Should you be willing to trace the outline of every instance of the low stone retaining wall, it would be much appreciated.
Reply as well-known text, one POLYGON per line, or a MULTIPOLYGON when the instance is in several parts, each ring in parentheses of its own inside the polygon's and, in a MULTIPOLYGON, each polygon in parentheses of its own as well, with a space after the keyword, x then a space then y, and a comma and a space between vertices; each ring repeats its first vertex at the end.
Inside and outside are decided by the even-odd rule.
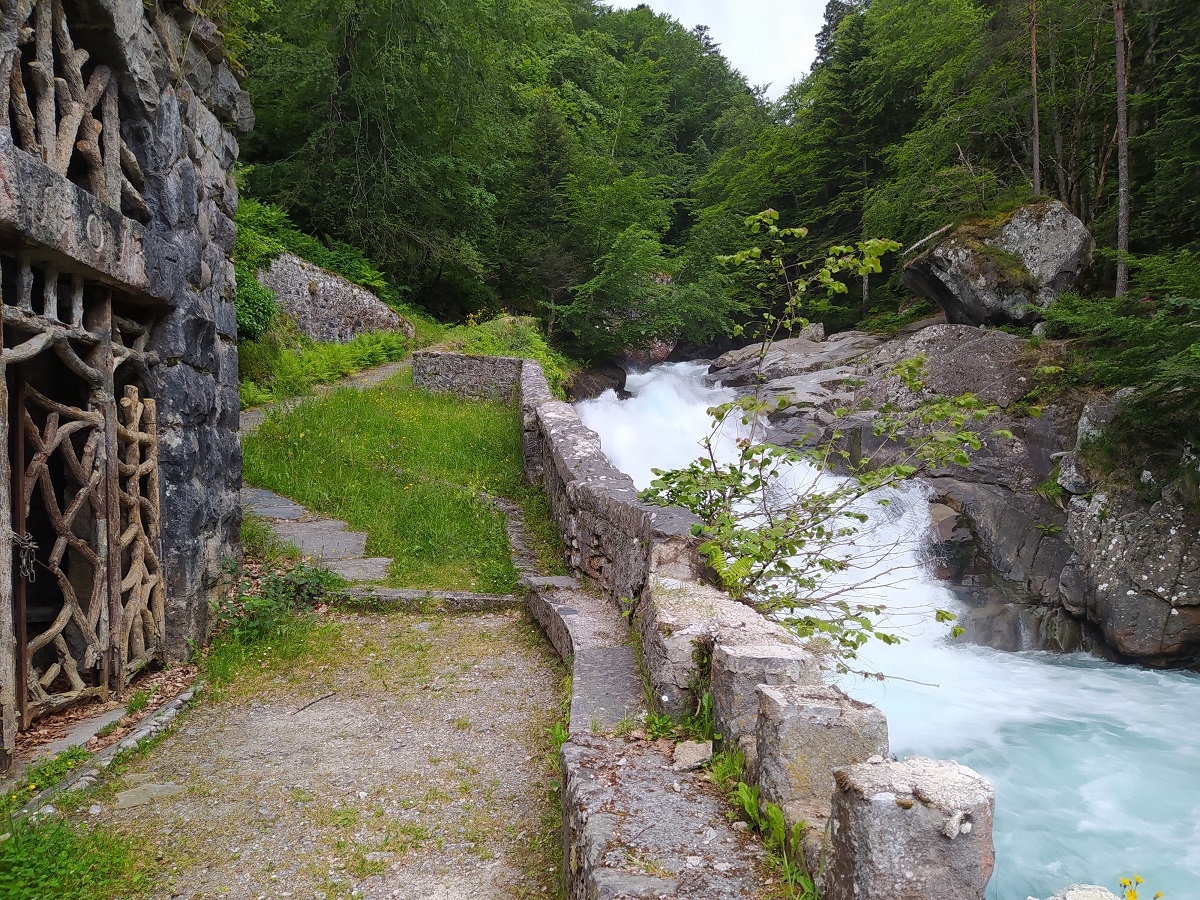
POLYGON ((522 367, 526 361, 516 358, 479 356, 433 351, 421 351, 413 354, 412 368, 415 385, 429 391, 452 393, 469 398, 513 401, 517 399, 522 367))
MULTIPOLYGON (((432 352, 413 355, 416 386, 472 397, 516 396, 521 404, 525 469, 529 479, 542 483, 573 569, 589 577, 619 609, 631 609, 655 706, 667 712, 683 712, 705 659, 711 659, 711 684, 718 729, 728 744, 741 747, 747 756, 747 775, 787 814, 789 826, 804 816, 808 852, 829 854, 824 900, 907 896, 980 900, 993 865, 991 830, 994 796, 984 779, 957 764, 926 760, 889 761, 883 713, 822 684, 818 662, 788 631, 708 583, 690 530, 695 518, 683 509, 650 506, 640 501, 631 478, 613 467, 604 455, 597 435, 582 424, 572 406, 554 398, 538 363, 508 358, 484 358, 432 352)), ((563 802, 570 897, 595 897, 610 850, 577 843, 577 836, 593 832, 587 821, 604 808, 575 803, 571 790, 563 802)), ((587 739, 579 735, 563 747, 564 784, 597 778, 581 764, 587 739)), ((683 877, 674 889, 654 878, 653 896, 692 896, 683 877)))

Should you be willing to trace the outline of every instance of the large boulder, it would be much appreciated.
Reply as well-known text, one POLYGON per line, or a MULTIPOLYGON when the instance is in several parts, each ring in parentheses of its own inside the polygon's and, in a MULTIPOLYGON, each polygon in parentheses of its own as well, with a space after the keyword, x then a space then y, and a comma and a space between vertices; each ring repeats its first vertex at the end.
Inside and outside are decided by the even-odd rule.
POLYGON ((1034 321, 1060 294, 1073 286, 1080 273, 1090 264, 1094 241, 1082 222, 1057 200, 1023 206, 998 221, 965 223, 926 252, 909 262, 903 270, 903 281, 911 291, 936 301, 945 311, 948 322, 959 324, 1021 324, 1034 321))
POLYGON ((1182 496, 1177 483, 1163 488, 1161 498, 1149 504, 1133 491, 1099 492, 1070 499, 1066 532, 1075 553, 1063 571, 1060 583, 1062 605, 1072 614, 1082 616, 1102 629, 1107 643, 1126 656, 1151 665, 1197 665, 1200 661, 1200 519, 1182 496))

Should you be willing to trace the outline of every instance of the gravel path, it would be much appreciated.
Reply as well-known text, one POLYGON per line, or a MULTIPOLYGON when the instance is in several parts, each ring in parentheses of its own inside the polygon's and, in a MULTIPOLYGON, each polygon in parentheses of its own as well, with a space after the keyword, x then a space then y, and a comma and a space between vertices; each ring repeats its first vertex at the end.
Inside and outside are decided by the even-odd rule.
POLYGON ((203 703, 159 746, 120 775, 90 814, 119 832, 148 837, 163 874, 155 898, 226 898, 489 898, 558 896, 559 876, 558 766, 546 732, 561 714, 563 669, 539 630, 516 610, 470 615, 331 615, 321 627, 309 653, 293 663, 240 679, 225 697, 203 703), (174 789, 180 792, 125 809, 121 803, 174 789))
MULTIPOLYGON (((124 767, 73 813, 149 845, 157 861, 153 897, 242 900, 365 898, 369 900, 483 900, 561 896, 560 767, 548 731, 564 714, 566 670, 530 616, 518 608, 481 612, 353 614, 326 612, 305 654, 288 664, 273 657, 194 709, 156 746, 124 767)), ((359 374, 346 382, 361 387, 381 382, 407 366, 408 360, 359 374)), ((262 512, 274 527, 288 525, 284 498, 258 497, 276 505, 262 512)), ((256 428, 265 410, 243 412, 242 432, 256 428)), ((518 560, 526 577, 534 574, 523 550, 518 560)), ((516 532, 513 546, 524 548, 524 539, 516 532)))

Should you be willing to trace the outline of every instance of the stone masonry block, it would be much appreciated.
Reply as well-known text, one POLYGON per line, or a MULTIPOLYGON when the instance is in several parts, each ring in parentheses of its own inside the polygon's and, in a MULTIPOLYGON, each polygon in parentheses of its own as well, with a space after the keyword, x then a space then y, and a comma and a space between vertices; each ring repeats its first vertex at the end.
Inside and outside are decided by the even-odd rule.
POLYGON ((903 762, 876 761, 835 770, 837 788, 833 796, 831 854, 823 896, 827 900, 980 900, 995 865, 992 835, 995 795, 987 781, 970 769, 955 763, 911 756, 903 762))
POLYGON ((789 825, 802 821, 819 828, 829 816, 835 769, 866 761, 873 757, 885 758, 888 753, 887 719, 879 709, 851 698, 834 686, 794 684, 775 687, 764 684, 757 688, 760 703, 757 725, 758 780, 761 800, 780 806, 789 825))
POLYGON ((749 644, 717 644, 713 651, 711 681, 717 730, 727 742, 737 743, 745 736, 754 737, 759 711, 759 698, 756 692, 759 685, 818 685, 821 679, 818 661, 812 654, 800 647, 775 641, 749 644))

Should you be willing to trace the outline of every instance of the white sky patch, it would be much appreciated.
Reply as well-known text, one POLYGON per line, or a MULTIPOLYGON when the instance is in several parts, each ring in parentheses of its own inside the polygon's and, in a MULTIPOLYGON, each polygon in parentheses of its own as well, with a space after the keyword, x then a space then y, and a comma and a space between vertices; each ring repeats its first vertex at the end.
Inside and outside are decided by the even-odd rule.
MULTIPOLYGON (((709 25, 711 38, 719 44, 724 55, 754 85, 770 84, 768 96, 775 100, 795 81, 807 73, 815 56, 815 38, 822 25, 826 0, 644 0, 653 10, 673 17, 688 29, 698 24, 709 25)), ((619 8, 633 8, 643 0, 614 0, 612 5, 619 8)))

